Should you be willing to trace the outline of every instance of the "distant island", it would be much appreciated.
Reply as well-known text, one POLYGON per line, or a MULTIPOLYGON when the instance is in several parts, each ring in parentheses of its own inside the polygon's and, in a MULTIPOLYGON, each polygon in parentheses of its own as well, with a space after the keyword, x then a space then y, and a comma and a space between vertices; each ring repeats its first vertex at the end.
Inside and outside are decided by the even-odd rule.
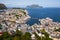
POLYGON ((34 4, 27 6, 27 8, 42 8, 44 7, 34 4))

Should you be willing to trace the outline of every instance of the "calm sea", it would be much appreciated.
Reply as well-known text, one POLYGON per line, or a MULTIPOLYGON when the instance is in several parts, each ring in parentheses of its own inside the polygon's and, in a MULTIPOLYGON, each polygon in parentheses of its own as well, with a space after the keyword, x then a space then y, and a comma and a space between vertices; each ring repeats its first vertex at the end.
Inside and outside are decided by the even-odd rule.
POLYGON ((35 23, 39 23, 39 19, 45 18, 48 17, 52 18, 54 21, 59 22, 60 22, 60 8, 32 8, 34 9, 30 8, 25 8, 29 11, 28 12, 31 17, 31 19, 27 21, 27 24, 32 25, 35 23))

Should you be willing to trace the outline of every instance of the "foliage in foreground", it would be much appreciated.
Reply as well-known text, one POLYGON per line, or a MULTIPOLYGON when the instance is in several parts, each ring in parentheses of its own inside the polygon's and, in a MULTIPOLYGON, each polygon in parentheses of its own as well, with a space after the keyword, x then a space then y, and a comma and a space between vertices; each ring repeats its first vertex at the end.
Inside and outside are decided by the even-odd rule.
POLYGON ((20 30, 19 32, 18 29, 14 35, 10 35, 8 32, 4 32, 2 36, 0 36, 0 40, 31 40, 31 34, 28 32, 27 31, 24 35, 20 30))
POLYGON ((37 40, 54 40, 50 38, 49 39, 49 35, 44 29, 42 30, 41 31, 41 32, 44 36, 45 37, 41 36, 43 35, 39 36, 34 32, 36 39, 37 40))
MULTIPOLYGON (((31 38, 31 34, 28 32, 27 31, 24 35, 21 31, 16 30, 16 33, 14 35, 10 35, 8 32, 4 32, 2 36, 0 36, 0 40, 33 40, 31 38)), ((46 32, 44 32, 45 37, 38 36, 34 31, 35 36, 35 40, 51 40, 53 39, 49 38, 49 34, 46 32)))

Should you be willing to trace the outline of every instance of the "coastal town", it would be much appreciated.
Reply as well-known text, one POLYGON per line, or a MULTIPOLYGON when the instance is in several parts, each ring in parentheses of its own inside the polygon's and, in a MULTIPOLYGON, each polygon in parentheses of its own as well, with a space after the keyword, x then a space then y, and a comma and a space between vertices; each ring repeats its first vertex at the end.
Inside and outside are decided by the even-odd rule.
MULTIPOLYGON (((31 33, 26 35, 30 35, 31 34, 31 40, 60 40, 60 23, 59 22, 54 22, 54 20, 48 17, 45 18, 39 19, 39 21, 41 23, 37 24, 36 23, 33 25, 31 26, 27 24, 26 23, 31 17, 28 15, 28 11, 26 9, 15 9, 16 8, 4 9, 4 10, 0 10, 1 12, 0 12, 0 38, 1 38, 1 40, 3 39, 3 40, 8 40, 6 37, 6 36, 8 37, 7 35, 10 34, 10 35, 15 35, 16 34, 16 30, 18 30, 18 32, 17 35, 15 36, 14 38, 16 38, 16 39, 13 40, 17 40, 17 39, 21 40, 20 38, 17 38, 21 36, 21 33, 19 33, 20 30, 22 33, 25 34, 26 32, 31 33), (1 38, 2 35, 4 35, 4 32, 8 32, 8 34, 4 36, 5 37, 5 39, 3 39, 3 37, 1 38), (16 37, 16 36, 18 36, 16 37)), ((27 37, 27 40, 29 40, 30 39, 29 36, 24 35, 27 37)), ((25 38, 22 38, 22 40, 26 40, 25 38)), ((11 39, 8 39, 11 40, 11 39)), ((10 37, 10 36, 9 36, 10 37)))
POLYGON ((19 9, 6 9, 8 10, 4 10, 4 12, 0 12, 0 25, 2 25, 2 27, 0 27, 0 36, 4 34, 1 33, 4 32, 8 31, 9 34, 12 35, 16 32, 17 29, 20 31, 24 32, 22 33, 29 32, 31 35, 32 40, 35 40, 35 37, 34 32, 39 36, 43 37, 42 36, 44 37, 44 34, 42 34, 42 30, 44 30, 49 34, 49 38, 52 38, 54 40, 60 40, 60 34, 60 30, 59 27, 60 29, 60 23, 58 22, 54 22, 53 19, 52 19, 48 17, 44 19, 39 19, 40 23, 39 24, 35 24, 31 26, 27 25, 26 22, 28 20, 31 18, 28 14, 27 10, 19 9), (59 30, 59 31, 54 31, 57 29, 59 29, 59 30))

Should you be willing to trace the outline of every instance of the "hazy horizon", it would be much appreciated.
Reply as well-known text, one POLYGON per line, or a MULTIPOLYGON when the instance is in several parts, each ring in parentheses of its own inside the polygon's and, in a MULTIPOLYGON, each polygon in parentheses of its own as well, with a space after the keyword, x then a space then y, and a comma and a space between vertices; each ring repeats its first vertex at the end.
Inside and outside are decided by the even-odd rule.
POLYGON ((25 7, 29 5, 35 4, 45 7, 60 7, 60 0, 0 0, 0 3, 2 3, 6 5, 8 7, 25 7))

